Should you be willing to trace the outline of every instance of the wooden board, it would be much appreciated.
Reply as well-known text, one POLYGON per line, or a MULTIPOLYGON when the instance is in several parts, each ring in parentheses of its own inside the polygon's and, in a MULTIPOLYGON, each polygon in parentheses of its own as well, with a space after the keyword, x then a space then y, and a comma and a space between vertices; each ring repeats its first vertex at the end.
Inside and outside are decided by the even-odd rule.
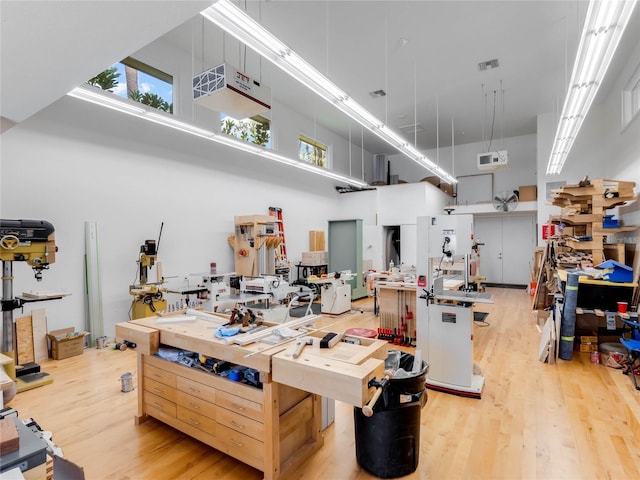
POLYGON ((48 359, 47 326, 47 320, 45 310, 46 309, 43 308, 39 309, 31 310, 33 336, 34 356, 34 361, 39 362, 48 359))
POLYGON ((20 365, 34 361, 34 346, 33 339, 32 316, 24 316, 16 319, 15 323, 16 337, 17 363, 20 365))

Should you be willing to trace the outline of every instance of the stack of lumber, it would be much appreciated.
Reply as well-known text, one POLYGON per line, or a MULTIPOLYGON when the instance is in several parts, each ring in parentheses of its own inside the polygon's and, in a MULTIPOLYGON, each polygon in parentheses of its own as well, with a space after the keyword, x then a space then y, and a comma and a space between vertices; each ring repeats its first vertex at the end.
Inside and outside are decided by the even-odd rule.
POLYGON ((583 182, 579 185, 566 185, 554 192, 550 203, 561 208, 561 214, 550 217, 550 223, 568 225, 571 229, 572 236, 565 238, 566 245, 575 251, 586 251, 591 253, 593 264, 597 265, 605 260, 605 240, 607 235, 623 232, 637 230, 635 226, 628 227, 604 228, 603 223, 607 210, 635 200, 636 196, 634 192, 635 182, 601 179, 595 179, 590 182, 583 182))

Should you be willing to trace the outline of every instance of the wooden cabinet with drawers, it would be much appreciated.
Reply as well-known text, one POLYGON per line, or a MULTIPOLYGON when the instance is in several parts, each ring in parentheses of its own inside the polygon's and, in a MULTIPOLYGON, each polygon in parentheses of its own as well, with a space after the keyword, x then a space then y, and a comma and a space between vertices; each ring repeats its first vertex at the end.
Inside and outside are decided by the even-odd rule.
POLYGON ((277 347, 228 345, 210 336, 210 325, 203 324, 175 325, 156 324, 155 317, 116 324, 116 337, 131 339, 137 343, 138 363, 138 409, 135 423, 142 423, 151 416, 263 472, 266 480, 285 478, 288 471, 296 468, 323 445, 321 395, 363 406, 373 394, 374 389, 368 387, 369 379, 383 377, 386 342, 374 340, 362 348, 344 343, 331 349, 327 357, 316 357, 319 349, 308 347, 298 361, 291 362, 295 342, 277 347), (196 369, 155 356, 161 344, 191 351, 259 370, 262 389, 196 369), (352 358, 350 363, 342 359, 352 358))

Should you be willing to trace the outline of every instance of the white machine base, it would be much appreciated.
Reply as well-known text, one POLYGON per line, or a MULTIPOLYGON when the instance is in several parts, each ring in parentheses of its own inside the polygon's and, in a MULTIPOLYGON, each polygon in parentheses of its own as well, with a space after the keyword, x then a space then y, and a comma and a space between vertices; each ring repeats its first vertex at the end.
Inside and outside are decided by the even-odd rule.
POLYGON ((477 375, 473 374, 471 381, 471 385, 468 387, 435 381, 427 378, 425 384, 428 389, 457 395, 467 397, 480 399, 484 383, 484 377, 481 375, 477 375))
POLYGON ((348 284, 335 285, 337 284, 330 284, 327 286, 323 286, 321 294, 321 313, 327 315, 339 315, 347 312, 351 310, 351 286, 348 284))

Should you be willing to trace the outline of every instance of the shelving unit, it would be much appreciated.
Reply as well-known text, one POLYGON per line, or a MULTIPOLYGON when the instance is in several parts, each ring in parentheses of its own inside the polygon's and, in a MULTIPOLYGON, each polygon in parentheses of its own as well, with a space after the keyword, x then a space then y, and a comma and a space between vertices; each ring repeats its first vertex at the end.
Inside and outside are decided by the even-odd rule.
POLYGON ((635 182, 601 179, 593 179, 589 185, 566 185, 559 190, 555 191, 551 203, 561 208, 561 215, 550 216, 550 224, 563 224, 571 228, 572 235, 563 237, 566 246, 573 250, 591 253, 593 265, 597 265, 605 260, 605 243, 606 237, 617 233, 635 231, 638 226, 622 226, 614 228, 605 228, 603 224, 607 210, 635 200, 636 196, 634 192, 635 182))
POLYGON ((276 274, 276 255, 281 242, 280 229, 278 225, 281 221, 270 215, 246 215, 234 217, 235 230, 234 235, 228 237, 228 243, 234 249, 235 271, 238 275, 257 276, 264 274, 276 274))

